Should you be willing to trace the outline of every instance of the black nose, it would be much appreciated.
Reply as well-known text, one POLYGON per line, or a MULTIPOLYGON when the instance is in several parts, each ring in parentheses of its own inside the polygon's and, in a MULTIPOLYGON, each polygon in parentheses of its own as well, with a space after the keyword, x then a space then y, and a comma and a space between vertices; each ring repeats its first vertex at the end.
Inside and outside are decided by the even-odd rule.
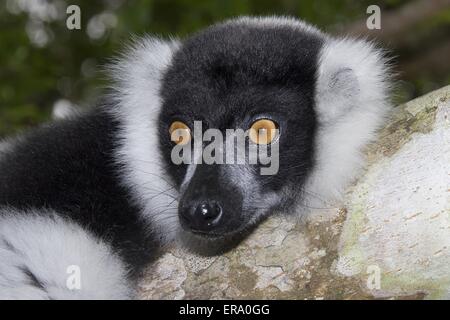
POLYGON ((181 213, 183 217, 184 223, 193 231, 207 232, 213 230, 219 223, 221 219, 222 215, 222 206, 216 201, 202 201, 194 204, 189 207, 182 210, 181 213))

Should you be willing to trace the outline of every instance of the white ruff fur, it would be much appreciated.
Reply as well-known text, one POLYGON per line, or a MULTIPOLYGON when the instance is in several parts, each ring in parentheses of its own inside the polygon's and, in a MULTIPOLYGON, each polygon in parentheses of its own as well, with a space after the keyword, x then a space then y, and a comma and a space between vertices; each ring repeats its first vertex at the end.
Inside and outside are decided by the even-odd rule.
POLYGON ((54 214, 38 212, 21 213, 3 208, 0 213, 0 299, 125 299, 134 297, 134 293, 127 278, 127 271, 121 261, 105 243, 93 237, 79 226, 61 218, 54 214), (72 273, 70 266, 79 266, 80 284, 79 290, 66 284, 72 273), (34 284, 30 273, 37 279, 40 285, 34 284))
POLYGON ((326 207, 342 200, 343 193, 348 186, 356 177, 364 165, 365 160, 363 154, 364 147, 376 137, 377 130, 383 123, 391 108, 389 101, 389 94, 388 71, 387 64, 382 52, 366 41, 346 39, 327 39, 325 45, 321 50, 316 88, 316 111, 318 115, 319 128, 316 143, 315 169, 311 174, 304 188, 309 195, 305 201, 312 207, 326 207))
POLYGON ((118 105, 111 111, 121 123, 121 129, 119 137, 121 146, 117 153, 117 160, 123 167, 123 178, 125 183, 132 191, 137 204, 142 208, 144 219, 149 219, 152 225, 161 236, 163 241, 169 241, 173 239, 178 230, 177 203, 176 199, 177 193, 164 170, 164 164, 159 152, 158 131, 158 118, 161 106, 161 99, 159 95, 161 79, 165 70, 170 64, 173 53, 179 45, 177 41, 163 41, 156 38, 148 37, 134 43, 111 67, 115 90, 114 97, 118 105))

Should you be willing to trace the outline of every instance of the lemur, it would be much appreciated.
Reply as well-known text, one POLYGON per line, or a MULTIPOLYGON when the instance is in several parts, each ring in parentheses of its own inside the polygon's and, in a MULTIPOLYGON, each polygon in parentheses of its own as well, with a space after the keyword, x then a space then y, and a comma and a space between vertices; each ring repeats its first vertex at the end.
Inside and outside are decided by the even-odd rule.
MULTIPOLYGON (((134 41, 110 66, 111 87, 93 108, 70 117, 54 121, 4 142, 0 151, 0 298, 15 299, 127 299, 136 297, 136 283, 144 267, 158 256, 159 249, 172 241, 195 239, 210 245, 244 233, 275 212, 303 215, 305 206, 313 206, 318 201, 339 201, 346 186, 353 180, 364 163, 361 151, 374 137, 389 111, 389 67, 384 53, 369 41, 331 36, 300 20, 284 17, 239 17, 213 25, 183 40, 166 40, 149 36, 134 41), (279 144, 279 169, 274 175, 260 175, 261 164, 175 164, 171 159, 171 151, 178 142, 170 138, 173 128, 179 128, 190 134, 194 121, 201 121, 204 128, 215 128, 224 131, 228 128, 277 128, 277 140, 265 139, 264 144, 279 144), (72 266, 78 267, 81 285, 74 289, 67 284, 72 266)), ((260 142, 246 138, 248 144, 260 142)))

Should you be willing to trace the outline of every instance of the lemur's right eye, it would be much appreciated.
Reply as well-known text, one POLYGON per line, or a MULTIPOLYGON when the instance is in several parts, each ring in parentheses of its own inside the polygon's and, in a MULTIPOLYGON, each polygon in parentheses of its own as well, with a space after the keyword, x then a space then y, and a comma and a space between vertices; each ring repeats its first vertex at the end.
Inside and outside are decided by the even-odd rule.
POLYGON ((183 145, 187 144, 190 141, 191 137, 191 132, 189 127, 184 123, 180 121, 175 121, 170 125, 169 129, 169 133, 171 138, 171 141, 175 142, 176 144, 183 145))

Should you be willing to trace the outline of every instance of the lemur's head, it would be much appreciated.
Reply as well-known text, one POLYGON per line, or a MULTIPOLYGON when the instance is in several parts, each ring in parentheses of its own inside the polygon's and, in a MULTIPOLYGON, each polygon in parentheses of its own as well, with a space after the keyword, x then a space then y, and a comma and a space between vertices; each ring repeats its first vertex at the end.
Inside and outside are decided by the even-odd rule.
POLYGON ((382 55, 372 45, 362 41, 332 38, 298 20, 285 18, 240 18, 212 26, 182 41, 166 41, 150 38, 139 41, 115 64, 117 115, 120 122, 122 142, 118 153, 125 170, 125 179, 148 216, 168 233, 182 228, 189 233, 207 239, 228 237, 246 230, 275 211, 292 211, 295 204, 315 205, 338 198, 361 164, 360 151, 372 137, 387 111, 386 65, 382 55))

